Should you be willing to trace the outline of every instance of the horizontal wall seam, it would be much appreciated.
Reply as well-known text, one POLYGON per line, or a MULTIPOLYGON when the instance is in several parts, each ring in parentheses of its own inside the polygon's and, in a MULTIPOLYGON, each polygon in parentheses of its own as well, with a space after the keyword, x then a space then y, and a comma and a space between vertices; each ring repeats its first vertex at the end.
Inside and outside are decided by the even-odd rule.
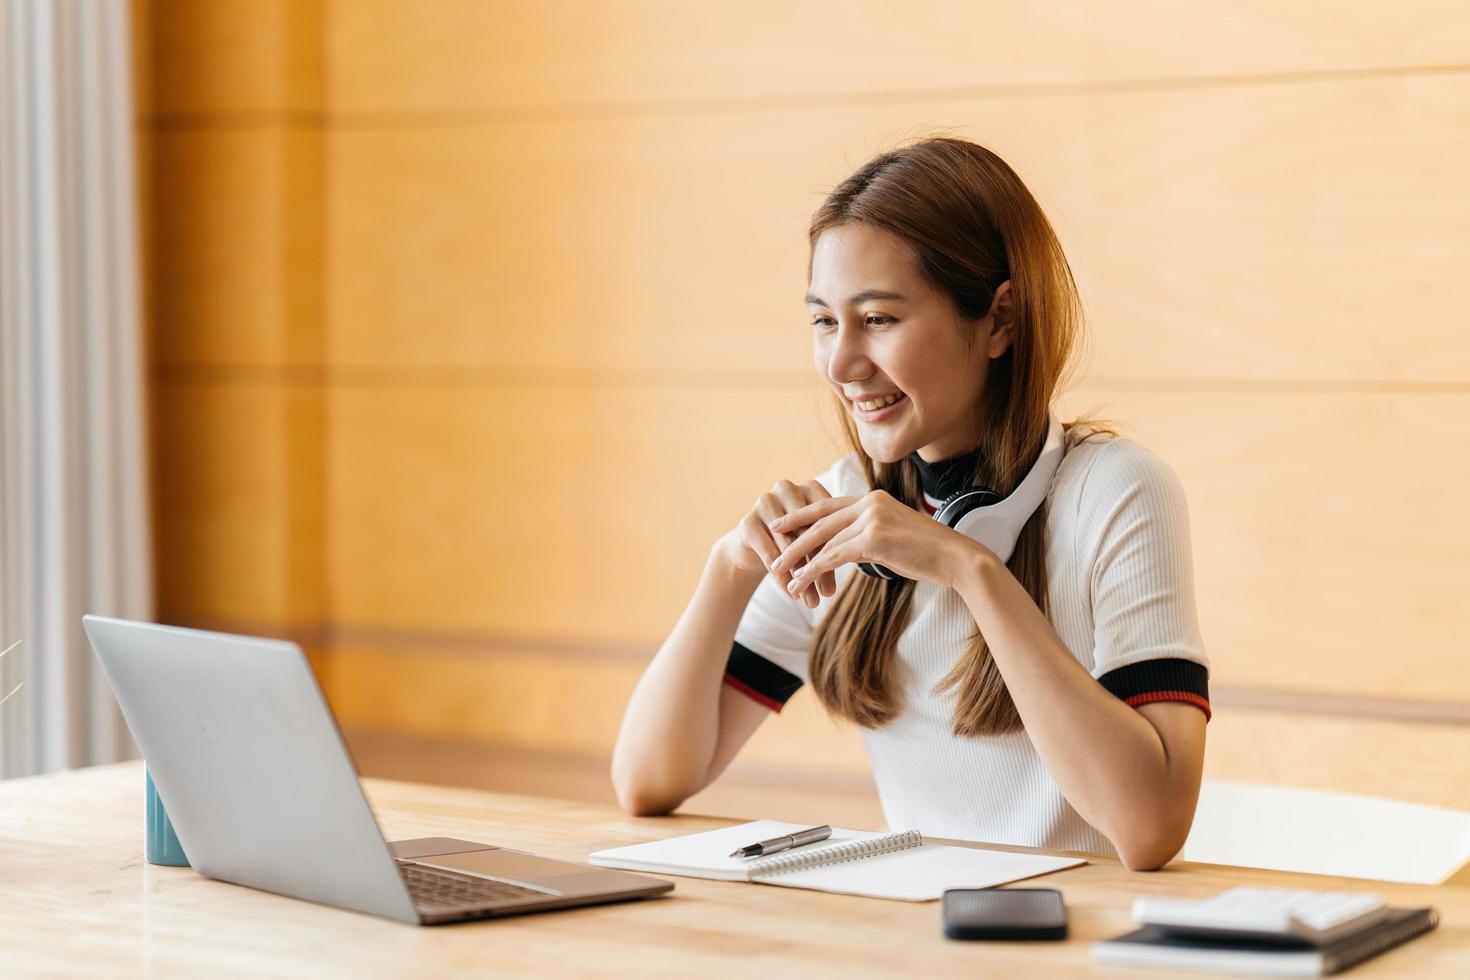
POLYGON ((694 370, 647 368, 634 370, 559 366, 507 367, 352 367, 183 365, 156 365, 151 372, 154 381, 163 384, 309 385, 347 387, 489 387, 512 386, 546 388, 558 387, 631 389, 658 388, 705 390, 713 386, 745 391, 752 387, 781 389, 813 387, 817 382, 811 370, 694 370))
POLYGON ((926 89, 678 99, 611 100, 603 102, 569 102, 446 109, 394 110, 315 110, 279 109, 202 111, 153 110, 138 117, 157 132, 208 129, 245 129, 278 126, 351 130, 371 130, 470 127, 514 122, 753 113, 799 109, 854 108, 921 102, 926 104, 981 100, 1143 94, 1470 74, 1470 63, 1345 69, 1312 69, 1229 74, 1081 81, 1034 82, 940 87, 926 89))
MULTIPOLYGON (((472 631, 441 631, 331 626, 312 622, 292 625, 211 621, 177 624, 236 633, 286 639, 352 660, 352 647, 384 649, 410 657, 445 655, 471 658, 535 654, 568 659, 585 659, 608 663, 642 664, 650 660, 660 645, 610 641, 585 642, 472 631)), ((1211 686, 1211 703, 1216 708, 1358 718, 1433 724, 1470 725, 1470 703, 1257 687, 1211 686)))
POLYGON ((1211 689, 1211 702, 1217 708, 1297 714, 1325 715, 1430 724, 1470 725, 1470 703, 1384 697, 1250 687, 1222 687, 1211 689))
MULTIPOLYGON (((447 757, 498 754, 528 768, 538 770, 558 769, 585 776, 603 777, 607 770, 607 754, 587 750, 532 747, 502 739, 429 735, 406 733, 399 729, 348 724, 343 733, 350 747, 362 746, 374 749, 388 743, 401 751, 422 753, 441 762, 447 757)), ((874 793, 873 778, 868 771, 817 768, 748 761, 737 759, 720 776, 721 788, 754 786, 765 788, 786 788, 820 792, 867 795, 874 793)))
MULTIPOLYGON (((275 384, 353 387, 472 387, 513 385, 527 387, 706 389, 711 387, 805 389, 819 385, 812 370, 805 369, 752 369, 714 370, 677 368, 600 368, 552 365, 520 367, 496 366, 348 366, 157 363, 149 371, 154 381, 169 384, 275 384)), ((1081 393, 1097 390, 1148 393, 1325 395, 1351 394, 1376 395, 1418 394, 1433 395, 1470 395, 1470 381, 1434 381, 1349 379, 1264 379, 1217 377, 1173 378, 1163 377, 1091 375, 1066 391, 1081 393)))

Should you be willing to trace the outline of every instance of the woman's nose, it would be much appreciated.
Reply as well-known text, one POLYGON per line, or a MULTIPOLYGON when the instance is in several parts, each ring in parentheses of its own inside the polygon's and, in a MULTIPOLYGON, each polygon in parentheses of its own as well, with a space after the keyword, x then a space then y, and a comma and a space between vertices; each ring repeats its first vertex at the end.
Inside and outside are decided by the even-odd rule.
POLYGON ((871 374, 871 364, 866 355, 863 336, 860 330, 844 328, 840 325, 834 332, 828 355, 828 367, 829 377, 840 383, 860 380, 871 374))

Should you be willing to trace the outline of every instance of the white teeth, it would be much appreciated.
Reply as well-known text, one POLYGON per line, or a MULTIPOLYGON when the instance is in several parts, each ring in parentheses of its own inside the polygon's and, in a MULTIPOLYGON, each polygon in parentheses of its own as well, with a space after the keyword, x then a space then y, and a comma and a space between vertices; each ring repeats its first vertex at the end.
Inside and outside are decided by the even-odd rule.
POLYGON ((859 402, 855 403, 858 408, 863 411, 872 411, 890 404, 899 400, 902 396, 899 392, 891 395, 869 401, 859 402))

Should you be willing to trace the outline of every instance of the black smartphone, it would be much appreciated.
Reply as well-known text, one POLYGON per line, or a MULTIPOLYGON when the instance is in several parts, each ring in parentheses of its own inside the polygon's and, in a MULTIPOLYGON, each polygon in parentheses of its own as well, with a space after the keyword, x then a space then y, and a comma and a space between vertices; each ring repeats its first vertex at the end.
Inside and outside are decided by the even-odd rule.
POLYGON ((1016 940, 1064 940, 1068 932, 1067 915, 1061 892, 1056 889, 1034 888, 947 889, 942 896, 942 917, 944 934, 951 939, 1016 940))

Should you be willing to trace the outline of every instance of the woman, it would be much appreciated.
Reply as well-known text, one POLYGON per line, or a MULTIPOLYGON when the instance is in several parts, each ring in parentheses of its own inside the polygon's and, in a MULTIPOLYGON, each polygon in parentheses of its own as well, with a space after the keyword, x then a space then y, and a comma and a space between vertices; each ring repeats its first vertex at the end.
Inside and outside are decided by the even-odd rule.
POLYGON ((1173 470, 1142 446, 1091 424, 1058 425, 1049 412, 1079 331, 1080 312, 1070 268, 1040 207, 1010 167, 983 146, 941 137, 879 155, 842 182, 819 208, 810 226, 809 294, 815 367, 838 399, 852 451, 812 481, 776 483, 712 549, 693 599, 631 696, 613 756, 612 776, 621 805, 634 814, 666 813, 717 778, 764 718, 808 682, 827 711, 861 725, 888 826, 929 835, 1115 853, 1129 869, 1157 869, 1177 853, 1189 831, 1199 790, 1208 717, 1207 660, 1197 625, 1186 504, 1173 470), (930 516, 950 493, 979 483, 1008 496, 1041 461, 1047 434, 1065 432, 1050 487, 1006 556, 930 516), (869 575, 857 563, 881 565, 896 577, 869 575))

